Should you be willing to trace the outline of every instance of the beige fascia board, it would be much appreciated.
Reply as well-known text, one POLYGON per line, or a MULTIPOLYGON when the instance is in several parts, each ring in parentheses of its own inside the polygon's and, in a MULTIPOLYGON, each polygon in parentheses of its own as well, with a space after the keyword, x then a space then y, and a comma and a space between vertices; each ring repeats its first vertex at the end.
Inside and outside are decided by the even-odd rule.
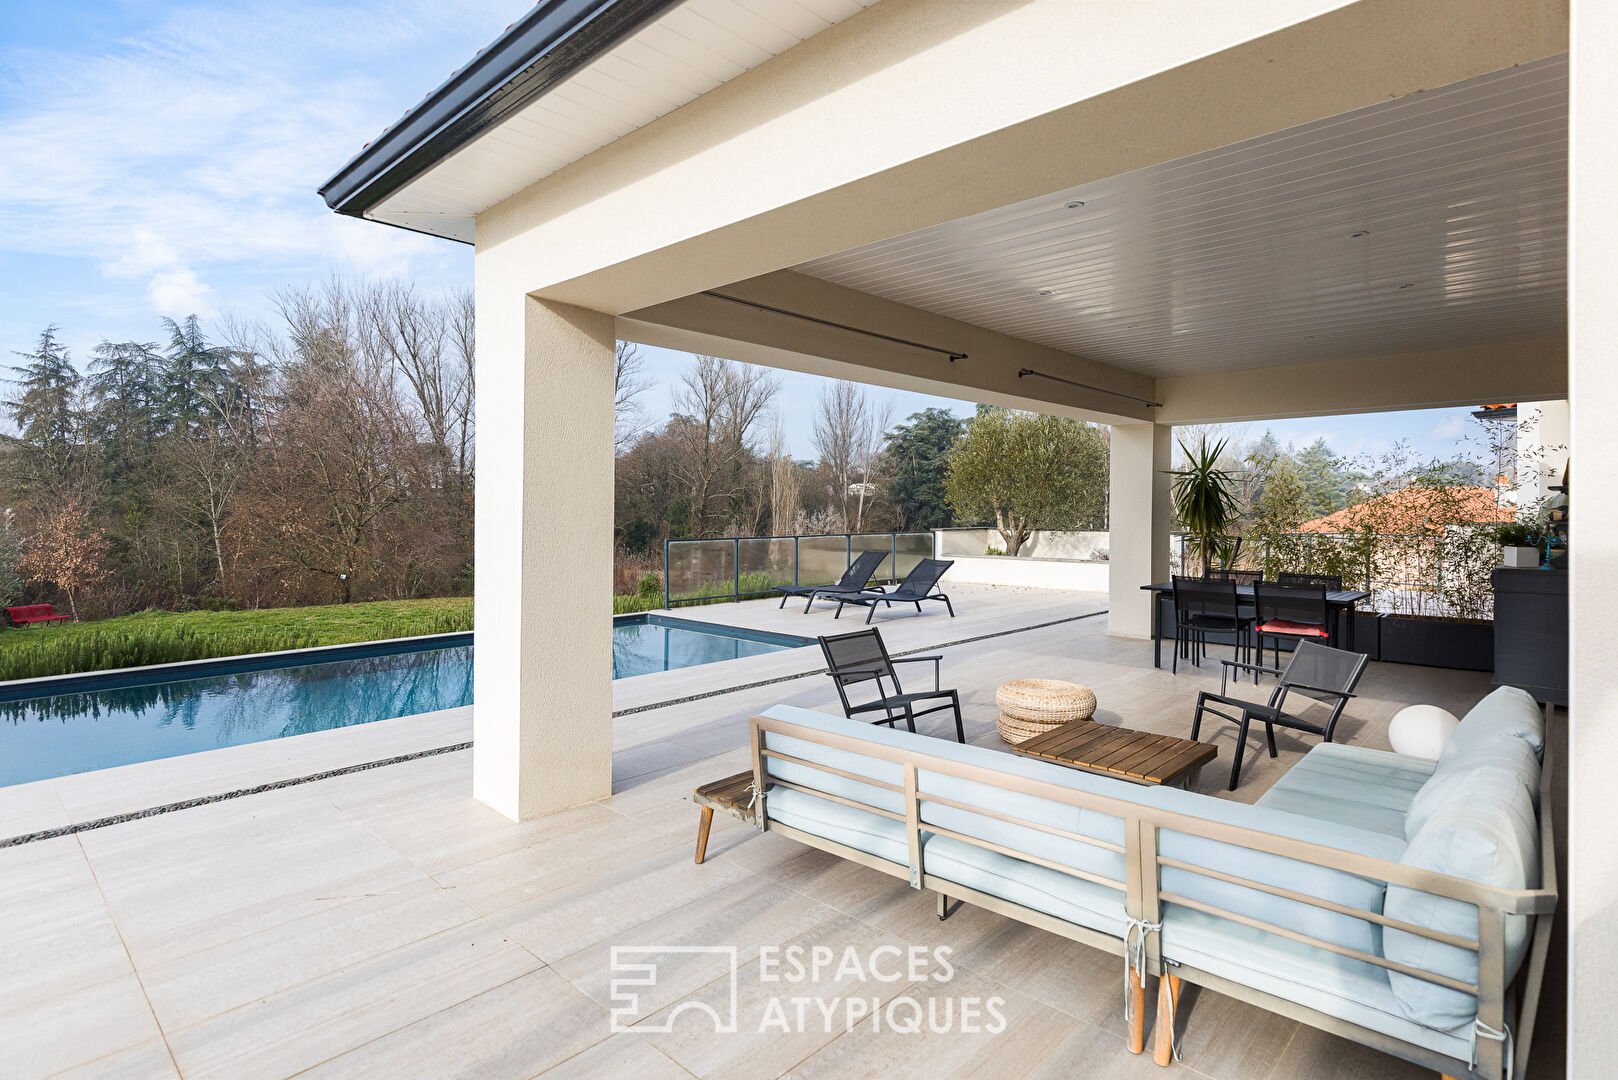
POLYGON ((1157 380, 1157 390, 1163 406, 1157 420, 1172 424, 1234 422, 1474 405, 1487 402, 1558 400, 1568 396, 1567 337, 1559 336, 1419 352, 1353 357, 1327 361, 1157 380))
POLYGON ((1018 408, 1033 408, 1108 424, 1153 419, 1154 410, 1130 398, 1154 400, 1155 382, 1148 377, 791 271, 781 271, 712 291, 799 314, 967 354, 965 359, 950 361, 946 355, 699 294, 628 313, 618 319, 618 335, 628 340, 920 392, 1018 408), (1118 392, 1118 396, 1017 374, 1023 367, 1118 392))
POLYGON ((1017 5, 931 4, 886 0, 478 215, 478 246, 519 270, 525 292, 601 311, 622 313, 960 217, 1563 52, 1568 46, 1564 0, 1364 0, 1346 5, 1290 0, 1237 5, 1167 4, 1090 5, 1043 0, 1017 5))

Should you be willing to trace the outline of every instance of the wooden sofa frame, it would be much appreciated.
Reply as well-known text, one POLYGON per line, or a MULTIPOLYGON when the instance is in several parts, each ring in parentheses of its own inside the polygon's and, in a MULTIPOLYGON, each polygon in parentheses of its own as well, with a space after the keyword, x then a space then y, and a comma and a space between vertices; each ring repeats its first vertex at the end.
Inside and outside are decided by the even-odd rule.
POLYGON ((1540 816, 1542 887, 1534 890, 1507 890, 1335 848, 1139 804, 768 717, 750 719, 750 747, 754 789, 765 794, 752 811, 755 826, 908 881, 912 888, 937 891, 939 918, 945 918, 952 897, 1133 961, 1128 979, 1130 1051, 1143 1051, 1145 986, 1139 972, 1161 976, 1155 1051, 1159 1064, 1167 1064, 1172 1042, 1172 1006, 1185 980, 1452 1076, 1488 1080, 1524 1075, 1542 985, 1557 897, 1551 824, 1549 735, 1541 777, 1540 816), (1157 926, 1165 902, 1181 905, 1478 997, 1478 1021, 1499 1033, 1508 1030, 1507 1007, 1514 996, 1512 1061, 1505 1040, 1478 1038, 1475 1063, 1436 1052, 1185 965, 1165 965, 1157 926), (1164 829, 1293 859, 1474 904, 1479 909, 1479 938, 1473 941, 1303 893, 1161 855, 1157 835, 1164 829), (1160 889, 1160 870, 1167 866, 1478 952, 1480 976, 1475 986, 1160 889), (923 831, 953 839, 1122 892, 1129 927, 1145 929, 1121 939, 938 877, 926 870, 921 839, 923 831), (770 819, 763 811, 770 788, 795 790, 900 822, 907 838, 908 862, 905 866, 770 819), (951 807, 1121 854, 1125 861, 1125 880, 1120 882, 920 820, 922 802, 951 807), (1109 815, 1124 821, 1123 846, 918 790, 918 772, 924 770, 1109 815), (805 767, 900 794, 905 810, 901 814, 772 777, 771 759, 805 767), (770 732, 900 765, 904 782, 900 786, 787 754, 767 746, 770 732), (1512 986, 1504 980, 1505 918, 1511 914, 1535 917, 1529 954, 1512 986))

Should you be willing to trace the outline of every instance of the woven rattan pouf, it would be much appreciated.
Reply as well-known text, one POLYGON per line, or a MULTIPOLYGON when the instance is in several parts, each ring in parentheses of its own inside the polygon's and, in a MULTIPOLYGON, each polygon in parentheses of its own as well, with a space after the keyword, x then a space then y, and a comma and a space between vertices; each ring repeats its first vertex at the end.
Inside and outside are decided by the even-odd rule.
POLYGON ((998 688, 995 698, 999 707, 998 732, 1006 742, 1016 745, 1071 721, 1088 719, 1094 714, 1097 704, 1095 694, 1087 687, 1059 680, 1032 678, 1007 681, 998 688))

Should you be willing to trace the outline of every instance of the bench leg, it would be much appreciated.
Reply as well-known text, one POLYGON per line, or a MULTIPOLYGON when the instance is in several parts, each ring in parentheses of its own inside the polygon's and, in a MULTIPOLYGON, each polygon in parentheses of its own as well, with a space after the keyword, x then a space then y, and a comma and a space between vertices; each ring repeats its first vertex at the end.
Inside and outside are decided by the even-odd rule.
POLYGON ((1155 1021, 1154 1062, 1161 1067, 1171 1064, 1173 1050, 1175 1009, 1181 988, 1181 977, 1166 973, 1160 978, 1157 1016, 1155 1021))
POLYGON ((1132 967, 1128 974, 1130 1001, 1128 1032, 1129 1049, 1132 1054, 1141 1054, 1144 1048, 1144 1032, 1146 999, 1144 983, 1132 967))
POLYGON ((713 815, 713 808, 704 806, 701 810, 701 815, 698 832, 694 860, 696 864, 701 864, 704 860, 707 843, 713 815))
POLYGON ((948 897, 941 892, 937 894, 937 917, 941 921, 945 920, 949 914, 949 904, 948 897))

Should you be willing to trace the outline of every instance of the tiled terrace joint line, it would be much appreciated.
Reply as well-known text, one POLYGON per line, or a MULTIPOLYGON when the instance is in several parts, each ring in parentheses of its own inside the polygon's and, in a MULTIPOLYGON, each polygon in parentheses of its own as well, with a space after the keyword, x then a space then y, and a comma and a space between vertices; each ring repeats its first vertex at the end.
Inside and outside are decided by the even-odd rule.
MULTIPOLYGON (((668 700, 617 710, 611 715, 615 718, 652 710, 684 704, 719 696, 825 674, 827 669, 822 667, 810 670, 668 700)), ((1041 629, 1108 614, 1107 608, 1097 611, 1044 622, 896 652, 890 655, 895 658, 930 652, 1041 629)))
MULTIPOLYGON (((1 839, 0 849, 71 835, 127 822, 313 782, 471 748, 472 742, 466 742, 394 756, 374 761, 195 798, 1 839)), ((614 718, 825 674, 825 668, 817 669, 739 685, 616 711, 612 714, 614 718)), ((1102 610, 974 636, 894 653, 895 658, 974 643, 1096 617, 1108 613, 1102 610)))
POLYGON ((222 793, 197 797, 176 802, 20 835, 0 840, 0 849, 56 838, 177 811, 295 786, 471 748, 472 742, 461 743, 399 755, 364 763, 327 770, 304 776, 275 781, 222 793))

